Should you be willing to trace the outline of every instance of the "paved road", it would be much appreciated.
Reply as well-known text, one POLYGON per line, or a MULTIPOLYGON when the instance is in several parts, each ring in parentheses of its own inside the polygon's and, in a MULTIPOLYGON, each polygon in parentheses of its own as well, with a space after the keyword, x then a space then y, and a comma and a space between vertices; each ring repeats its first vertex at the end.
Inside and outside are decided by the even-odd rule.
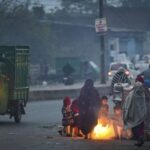
MULTIPOLYGON (((139 149, 133 146, 134 142, 132 141, 123 141, 119 140, 107 141, 99 141, 85 140, 81 138, 73 138, 61 137, 57 134, 57 130, 59 123, 60 125, 61 115, 60 110, 62 102, 63 101, 44 101, 42 102, 36 102, 28 103, 27 110, 26 108, 27 113, 23 118, 21 124, 16 124, 6 116, 0 116, 0 150, 52 150, 50 149, 57 150, 80 150, 78 149, 85 150, 119 150, 123 149, 124 150, 130 150, 139 149)), ((141 149, 147 150, 150 149, 150 144, 148 141, 141 149)))

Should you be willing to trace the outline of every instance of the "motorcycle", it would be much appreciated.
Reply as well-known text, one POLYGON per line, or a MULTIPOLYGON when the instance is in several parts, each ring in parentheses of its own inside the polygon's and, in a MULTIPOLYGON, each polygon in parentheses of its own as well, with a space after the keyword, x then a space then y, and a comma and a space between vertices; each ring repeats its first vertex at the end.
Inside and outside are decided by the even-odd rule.
POLYGON ((126 90, 127 92, 129 88, 129 84, 127 83, 116 83, 114 84, 113 93, 113 101, 116 107, 117 106, 121 108, 126 95, 125 93, 128 93, 124 91, 126 90))
POLYGON ((73 79, 72 75, 67 75, 69 76, 65 76, 64 75, 63 80, 64 85, 72 85, 74 83, 74 79, 73 79))

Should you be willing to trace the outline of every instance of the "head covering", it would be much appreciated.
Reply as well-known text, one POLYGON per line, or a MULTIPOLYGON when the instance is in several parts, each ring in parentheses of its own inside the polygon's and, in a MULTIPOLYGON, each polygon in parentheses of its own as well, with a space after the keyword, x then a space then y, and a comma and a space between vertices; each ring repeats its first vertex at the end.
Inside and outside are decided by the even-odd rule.
POLYGON ((89 88, 93 87, 94 83, 92 79, 87 79, 84 84, 84 87, 89 88))
POLYGON ((144 80, 142 76, 138 75, 135 80, 136 83, 137 81, 142 83, 143 85, 144 81, 144 80))
POLYGON ((122 67, 121 66, 118 70, 119 73, 124 73, 125 71, 126 70, 122 67))
POLYGON ((134 85, 134 87, 142 87, 142 83, 140 81, 136 81, 134 85))
POLYGON ((70 105, 71 105, 71 101, 70 97, 66 96, 68 97, 65 97, 64 101, 63 99, 63 105, 66 107, 70 105))
POLYGON ((72 103, 71 107, 73 112, 75 113, 79 113, 78 100, 79 99, 75 99, 72 103))
POLYGON ((108 99, 108 97, 106 96, 102 96, 101 99, 108 99))

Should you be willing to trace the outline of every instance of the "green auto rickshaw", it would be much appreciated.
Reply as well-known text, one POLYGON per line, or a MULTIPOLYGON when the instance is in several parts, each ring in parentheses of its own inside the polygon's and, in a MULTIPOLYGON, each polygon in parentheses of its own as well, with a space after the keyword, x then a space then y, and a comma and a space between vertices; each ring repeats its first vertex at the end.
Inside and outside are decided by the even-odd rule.
POLYGON ((15 122, 18 123, 22 120, 21 119, 22 114, 25 114, 25 110, 24 108, 26 105, 28 100, 29 90, 29 84, 28 80, 29 74, 28 76, 29 68, 29 47, 27 46, 0 46, 0 115, 4 115, 6 114, 10 115, 10 118, 14 117, 15 122))

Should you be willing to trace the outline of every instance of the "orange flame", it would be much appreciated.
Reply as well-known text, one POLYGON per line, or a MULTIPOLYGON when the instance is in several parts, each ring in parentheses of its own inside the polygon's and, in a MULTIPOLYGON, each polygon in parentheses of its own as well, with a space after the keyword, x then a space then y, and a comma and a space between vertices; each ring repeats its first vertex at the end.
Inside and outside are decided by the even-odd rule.
POLYGON ((105 125, 104 125, 100 122, 102 122, 99 118, 98 122, 99 123, 95 126, 93 131, 91 135, 91 138, 97 140, 107 140, 111 139, 115 137, 115 134, 112 121, 109 121, 109 123, 105 125))

